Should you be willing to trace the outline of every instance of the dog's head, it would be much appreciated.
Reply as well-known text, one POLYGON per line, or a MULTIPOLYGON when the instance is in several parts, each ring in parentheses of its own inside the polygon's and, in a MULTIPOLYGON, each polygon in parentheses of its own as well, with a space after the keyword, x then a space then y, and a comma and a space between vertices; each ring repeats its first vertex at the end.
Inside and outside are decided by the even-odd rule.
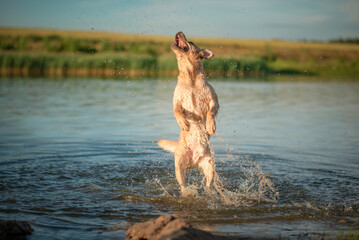
POLYGON ((176 55, 178 61, 179 67, 182 67, 179 65, 184 65, 187 66, 191 65, 195 67, 197 67, 195 65, 201 64, 201 60, 204 59, 208 59, 213 57, 214 55, 211 50, 207 49, 202 49, 200 48, 192 42, 188 42, 183 32, 178 32, 175 37, 175 42, 171 44, 171 49, 176 55))

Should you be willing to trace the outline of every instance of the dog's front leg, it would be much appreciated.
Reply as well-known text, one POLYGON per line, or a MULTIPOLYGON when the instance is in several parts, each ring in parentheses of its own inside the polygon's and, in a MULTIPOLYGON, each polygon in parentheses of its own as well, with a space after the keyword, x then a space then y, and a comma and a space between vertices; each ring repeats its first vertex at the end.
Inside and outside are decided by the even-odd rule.
POLYGON ((184 110, 180 103, 177 103, 174 108, 174 114, 177 122, 182 131, 188 131, 189 129, 189 125, 190 125, 186 118, 185 118, 184 114, 184 110))
POLYGON ((207 112, 206 127, 207 133, 211 136, 215 133, 216 129, 216 125, 213 115, 211 111, 209 111, 207 112))
POLYGON ((210 103, 210 109, 207 113, 206 123, 206 127, 207 133, 211 136, 215 133, 216 129, 216 125, 214 117, 216 113, 217 115, 218 109, 218 104, 214 101, 212 100, 210 103))

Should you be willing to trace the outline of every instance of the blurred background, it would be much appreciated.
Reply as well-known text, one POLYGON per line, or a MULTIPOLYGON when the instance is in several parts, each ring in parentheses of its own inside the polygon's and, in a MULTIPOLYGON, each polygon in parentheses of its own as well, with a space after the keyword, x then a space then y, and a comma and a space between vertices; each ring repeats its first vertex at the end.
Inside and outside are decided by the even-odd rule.
POLYGON ((2 75, 61 76, 93 76, 111 78, 173 76, 177 74, 177 64, 174 56, 170 51, 169 46, 178 31, 183 31, 189 39, 203 47, 212 49, 216 57, 204 63, 208 76, 241 78, 249 76, 261 77, 267 79, 276 76, 290 75, 295 76, 317 76, 321 79, 356 79, 359 72, 358 58, 359 54, 358 36, 359 20, 357 12, 359 8, 358 1, 352 0, 338 1, 310 1, 290 2, 282 0, 268 1, 191 1, 174 2, 160 1, 113 1, 109 0, 91 1, 62 1, 56 2, 19 0, 10 2, 0 1, 0 66, 2 75))

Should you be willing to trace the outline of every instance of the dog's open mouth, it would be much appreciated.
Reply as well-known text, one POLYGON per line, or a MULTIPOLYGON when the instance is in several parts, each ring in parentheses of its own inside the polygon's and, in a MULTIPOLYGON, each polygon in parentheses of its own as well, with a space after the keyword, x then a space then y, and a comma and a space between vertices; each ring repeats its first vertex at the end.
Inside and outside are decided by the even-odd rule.
POLYGON ((189 50, 188 44, 185 36, 182 32, 180 32, 176 34, 175 41, 176 46, 182 50, 186 52, 189 50))

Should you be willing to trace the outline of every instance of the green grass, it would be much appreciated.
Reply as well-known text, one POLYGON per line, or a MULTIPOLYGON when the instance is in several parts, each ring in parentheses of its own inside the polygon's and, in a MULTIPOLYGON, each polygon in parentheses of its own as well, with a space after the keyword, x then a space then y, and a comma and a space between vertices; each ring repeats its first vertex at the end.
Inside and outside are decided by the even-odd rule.
MULTIPOLYGON (((134 75, 138 74, 155 76, 160 75, 177 75, 177 65, 176 58, 170 55, 160 57, 148 55, 146 56, 133 55, 97 54, 81 54, 73 55, 69 54, 55 55, 48 54, 12 53, 5 53, 0 55, 0 67, 6 72, 12 74, 20 73, 23 75, 46 75, 46 73, 56 72, 57 75, 66 75, 72 72, 76 75, 92 76, 93 75, 111 75, 115 76, 123 74, 129 74, 134 75), (92 71, 94 70, 112 70, 108 71, 92 71)), ((214 58, 209 60, 204 60, 204 67, 209 75, 220 76, 229 76, 258 75, 265 75, 267 71, 267 67, 265 63, 262 59, 230 59, 214 58)))
POLYGON ((289 61, 277 60, 273 62, 269 62, 268 66, 272 74, 286 74, 293 75, 320 76, 324 76, 329 79, 338 79, 343 78, 359 80, 359 57, 353 60, 349 60, 341 58, 324 61, 319 61, 311 60, 304 62, 299 63, 296 61, 291 60, 289 61))
POLYGON ((252 75, 260 75, 264 76, 268 73, 268 68, 266 62, 262 58, 256 57, 249 58, 239 59, 229 58, 225 59, 221 58, 214 58, 204 61, 203 63, 205 71, 210 75, 221 76, 236 77, 252 75))
MULTIPOLYGON (((173 37, 122 34, 107 32, 96 32, 35 29, 0 28, 0 74, 45 75, 51 74, 64 75, 72 74, 85 76, 100 75, 112 76, 123 75, 151 75, 155 76, 166 75, 172 76, 177 75, 177 66, 176 59, 169 46, 173 41, 173 37)), ((293 42, 273 40, 219 39, 192 38, 188 36, 189 40, 196 42, 200 47, 212 49, 215 54, 214 58, 203 61, 204 69, 209 76, 242 78, 248 76, 256 76, 267 77, 281 75, 319 76, 323 79, 350 79, 359 80, 359 44, 329 43, 293 42)))
POLYGON ((70 52, 75 53, 89 53, 114 52, 124 52, 138 54, 146 54, 155 56, 161 53, 169 51, 168 44, 165 44, 152 41, 131 41, 127 40, 119 42, 107 39, 95 39, 83 38, 65 37, 55 34, 44 36, 32 34, 32 35, 15 36, 0 34, 0 51, 31 51, 55 53, 66 53, 70 52))

